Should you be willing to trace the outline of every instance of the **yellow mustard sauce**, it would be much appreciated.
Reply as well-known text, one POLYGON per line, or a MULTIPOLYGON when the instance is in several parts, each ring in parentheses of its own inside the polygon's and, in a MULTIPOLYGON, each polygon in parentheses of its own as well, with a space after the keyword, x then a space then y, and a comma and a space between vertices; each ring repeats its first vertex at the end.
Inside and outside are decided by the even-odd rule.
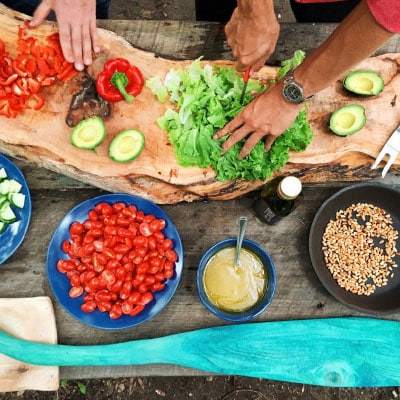
POLYGON ((264 292, 266 287, 267 278, 265 270, 261 261, 253 252, 243 248, 241 249, 239 267, 234 267, 235 247, 228 247, 222 249, 210 258, 206 266, 204 274, 204 289, 210 301, 223 310, 231 312, 238 312, 246 310, 252 307, 260 299, 264 292))

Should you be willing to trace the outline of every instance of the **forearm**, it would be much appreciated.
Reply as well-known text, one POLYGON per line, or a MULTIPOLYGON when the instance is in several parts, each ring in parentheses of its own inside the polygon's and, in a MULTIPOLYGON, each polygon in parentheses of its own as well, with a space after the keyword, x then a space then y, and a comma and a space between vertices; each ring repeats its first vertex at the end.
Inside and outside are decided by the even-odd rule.
POLYGON ((303 86, 305 96, 313 95, 333 82, 357 64, 372 54, 381 46, 394 35, 376 22, 364 0, 363 0, 344 21, 343 21, 326 41, 307 57, 304 61, 295 71, 295 78, 303 86))
POLYGON ((242 15, 248 16, 252 18, 259 18, 269 13, 274 12, 273 0, 237 0, 237 6, 242 15))

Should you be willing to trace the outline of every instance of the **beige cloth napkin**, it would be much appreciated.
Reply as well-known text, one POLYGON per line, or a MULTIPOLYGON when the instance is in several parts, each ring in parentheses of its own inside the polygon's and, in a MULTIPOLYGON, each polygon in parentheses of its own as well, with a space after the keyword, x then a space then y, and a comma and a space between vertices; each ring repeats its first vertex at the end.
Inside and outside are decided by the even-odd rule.
MULTIPOLYGON (((34 298, 0 298, 0 329, 18 338, 34 341, 48 343, 57 343, 57 333, 54 312, 51 299, 47 297, 36 297, 34 298)), ((31 365, 17 361, 0 353, 0 392, 5 392, 25 390, 37 390, 50 391, 59 389, 59 367, 52 367, 31 365)))

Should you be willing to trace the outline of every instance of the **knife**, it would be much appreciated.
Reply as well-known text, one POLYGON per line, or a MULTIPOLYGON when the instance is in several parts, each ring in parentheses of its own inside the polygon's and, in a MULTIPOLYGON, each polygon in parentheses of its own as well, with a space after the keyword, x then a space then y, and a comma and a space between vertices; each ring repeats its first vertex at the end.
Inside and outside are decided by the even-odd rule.
POLYGON ((249 67, 247 68, 246 69, 243 78, 244 85, 242 90, 240 100, 240 104, 244 105, 243 104, 245 95, 249 78, 250 76, 250 67, 249 67))
POLYGON ((230 325, 202 329, 151 339, 146 339, 114 344, 83 346, 49 344, 32 342, 16 338, 0 331, 0 353, 30 364, 58 366, 91 366, 136 365, 159 363, 174 364, 216 373, 254 377, 314 385, 342 387, 363 387, 400 386, 400 353, 398 349, 400 338, 400 322, 396 321, 357 317, 332 318, 265 322, 230 325))

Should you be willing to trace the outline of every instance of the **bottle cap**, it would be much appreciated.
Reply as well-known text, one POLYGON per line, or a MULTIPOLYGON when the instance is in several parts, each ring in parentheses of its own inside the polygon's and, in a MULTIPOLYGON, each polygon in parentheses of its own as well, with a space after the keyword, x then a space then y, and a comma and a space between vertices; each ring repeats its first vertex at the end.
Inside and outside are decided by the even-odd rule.
POLYGON ((286 199, 290 200, 295 198, 301 193, 302 189, 302 184, 300 180, 296 177, 292 176, 287 176, 289 177, 286 177, 280 182, 279 189, 280 194, 286 199))

